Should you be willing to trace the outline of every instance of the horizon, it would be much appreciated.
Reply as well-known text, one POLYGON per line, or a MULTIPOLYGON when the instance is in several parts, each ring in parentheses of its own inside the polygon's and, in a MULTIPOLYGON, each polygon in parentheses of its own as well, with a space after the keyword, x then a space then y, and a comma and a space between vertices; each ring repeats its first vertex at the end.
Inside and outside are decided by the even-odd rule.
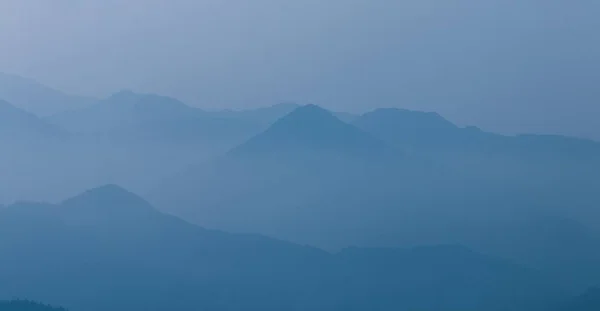
POLYGON ((437 112, 462 125, 475 124, 494 132, 549 132, 598 139, 600 131, 593 116, 600 113, 600 94, 592 81, 600 81, 600 43, 593 39, 600 25, 593 12, 600 11, 600 4, 593 1, 562 2, 536 0, 506 1, 495 0, 485 1, 462 0, 449 3, 441 0, 389 2, 384 0, 366 1, 294 1, 283 3, 271 0, 248 3, 242 1, 222 2, 215 0, 92 1, 77 3, 71 1, 7 0, 0 4, 0 46, 6 47, 0 53, 0 69, 32 78, 52 87, 72 94, 105 97, 111 92, 123 88, 175 97, 197 108, 251 108, 284 101, 318 104, 331 110, 358 112, 385 106, 437 112))
MULTIPOLYGON (((99 104, 115 95, 125 92, 137 95, 144 95, 165 97, 174 99, 181 102, 187 106, 209 112, 246 112, 263 109, 273 108, 278 106, 293 105, 300 107, 310 105, 314 105, 322 108, 334 114, 339 113, 347 113, 356 117, 382 109, 397 109, 411 112, 430 113, 434 113, 462 128, 475 127, 491 133, 509 136, 528 135, 542 135, 561 136, 584 139, 596 142, 600 142, 600 137, 575 135, 558 131, 525 132, 503 131, 495 131, 480 124, 462 124, 439 113, 438 111, 413 109, 399 106, 380 106, 365 110, 356 111, 338 110, 332 110, 325 105, 321 105, 312 103, 304 103, 287 100, 284 101, 250 107, 204 107, 191 105, 183 101, 176 97, 157 93, 147 92, 139 92, 131 89, 121 88, 114 91, 103 97, 94 97, 78 94, 71 94, 55 88, 46 85, 32 78, 23 76, 13 73, 8 73, 0 71, 0 75, 4 75, 25 80, 64 94, 68 96, 82 96, 92 101, 92 104, 99 104)), ((61 111, 58 114, 71 111, 81 110, 89 107, 89 103, 88 106, 75 107, 61 111)), ((10 104, 18 108, 24 108, 7 101, 10 104)), ((24 109, 31 113, 35 114, 34 112, 24 109)), ((1 96, 0 100, 4 100, 1 96)))

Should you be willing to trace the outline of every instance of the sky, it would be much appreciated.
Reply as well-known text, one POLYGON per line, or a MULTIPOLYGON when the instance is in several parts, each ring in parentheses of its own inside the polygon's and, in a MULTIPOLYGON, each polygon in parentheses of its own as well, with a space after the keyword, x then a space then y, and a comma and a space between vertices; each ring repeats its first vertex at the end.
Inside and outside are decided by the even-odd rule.
POLYGON ((0 71, 31 77, 45 84, 71 93, 101 97, 122 89, 174 96, 191 105, 212 109, 249 108, 285 102, 311 103, 337 110, 360 112, 379 107, 397 107, 438 112, 457 123, 476 125, 489 130, 511 133, 518 132, 560 133, 600 139, 600 126, 596 120, 600 112, 600 1, 594 0, 206 0, 0 0, 0 71))

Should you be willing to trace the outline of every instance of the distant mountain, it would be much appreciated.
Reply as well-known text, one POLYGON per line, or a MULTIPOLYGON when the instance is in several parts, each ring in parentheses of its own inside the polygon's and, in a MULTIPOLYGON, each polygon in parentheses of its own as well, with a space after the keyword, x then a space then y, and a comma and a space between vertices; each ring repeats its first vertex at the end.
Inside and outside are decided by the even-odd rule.
POLYGON ((600 184, 600 162, 588 150, 595 148, 594 143, 561 137, 529 136, 510 137, 456 126, 436 114, 393 110, 382 110, 351 125, 345 124, 318 106, 301 107, 274 123, 270 128, 239 146, 220 159, 191 167, 161 183, 146 195, 159 208, 203 226, 237 232, 254 232, 333 250, 349 246, 405 246, 456 243, 542 269, 577 289, 588 286, 600 276, 600 271, 593 262, 600 260, 600 233, 595 229, 600 212, 595 208, 600 200, 597 189, 600 184), (374 128, 368 131, 367 123, 374 128))
POLYGON ((228 118, 232 118, 263 125, 265 129, 280 118, 290 113, 301 105, 293 103, 281 103, 272 106, 253 109, 241 110, 225 110, 212 112, 212 114, 218 117, 228 118))
POLYGON ((506 136, 482 131, 475 127, 459 127, 435 113, 392 108, 378 109, 365 114, 354 120, 352 124, 363 130, 396 146, 424 151, 473 151, 499 154, 545 156, 587 156, 600 155, 600 143, 582 139, 551 135, 528 135, 506 136))
POLYGON ((394 188, 393 198, 404 195, 405 191, 394 191, 408 184, 419 185, 427 184, 434 173, 421 159, 410 158, 376 138, 338 119, 328 111, 317 106, 309 105, 299 108, 278 120, 266 130, 213 161, 208 161, 186 169, 158 184, 147 196, 159 208, 204 226, 238 232, 255 232, 307 244, 336 248, 355 244, 362 233, 348 234, 350 228, 366 228, 379 221, 389 220, 390 213, 395 214, 392 207, 386 203, 385 212, 368 202, 379 202, 382 195, 394 188), (327 236, 322 235, 324 230, 328 231, 327 236))
POLYGON ((215 144, 227 146, 232 146, 263 130, 260 123, 231 117, 218 113, 212 113, 188 106, 174 98, 151 94, 140 94, 129 91, 121 91, 87 108, 56 115, 47 120, 77 133, 100 135, 108 137, 114 140, 129 141, 178 143, 183 142, 215 144))
POLYGON ((310 149, 345 153, 346 154, 373 154, 385 151, 387 147, 383 142, 367 133, 336 118, 331 112, 314 105, 307 105, 298 108, 275 122, 264 132, 256 136, 232 151, 234 154, 247 153, 282 152, 286 151, 303 152, 310 149))
POLYGON ((0 311, 67 311, 67 309, 54 307, 26 300, 11 300, 9 301, 0 301, 0 311))
POLYGON ((48 118, 48 120, 63 127, 75 132, 94 133, 110 132, 111 131, 137 125, 144 122, 151 122, 155 120, 167 120, 184 116, 194 117, 196 115, 202 114, 202 111, 188 106, 173 98, 150 94, 139 94, 128 91, 121 91, 89 107, 82 109, 67 112, 48 118))
POLYGON ((45 122, 34 115, 18 108, 5 101, 0 100, 0 135, 5 143, 8 140, 20 142, 27 140, 36 139, 59 138, 65 136, 66 132, 56 127, 45 122))
MULTIPOLYGON (((265 129, 279 119, 284 116, 301 107, 300 104, 286 102, 278 104, 272 106, 253 109, 242 110, 236 111, 232 110, 228 110, 213 112, 214 115, 222 117, 236 118, 245 120, 248 122, 255 122, 264 125, 265 129)), ((341 120, 348 123, 359 116, 345 112, 332 112, 332 114, 341 120)))
POLYGON ((386 108, 384 109, 378 109, 363 115, 355 119, 352 124, 390 143, 402 145, 441 144, 448 143, 448 137, 454 137, 459 128, 436 113, 429 113, 392 108, 386 108))
POLYGON ((70 110, 82 108, 93 103, 93 99, 82 97, 69 95, 45 86, 35 81, 25 78, 0 72, 0 98, 9 101, 18 107, 36 115, 43 117, 70 110))
POLYGON ((19 297, 44 301, 78 310, 102 311, 173 310, 361 310, 369 309, 386 310, 412 309, 442 311, 449 310, 544 310, 562 300, 561 290, 545 277, 535 271, 454 246, 436 246, 405 250, 352 248, 333 255, 316 249, 258 236, 230 234, 202 229, 172 216, 161 214, 138 197, 116 186, 105 186, 88 192, 57 205, 19 203, 0 210, 0 286, 0 296, 19 297))

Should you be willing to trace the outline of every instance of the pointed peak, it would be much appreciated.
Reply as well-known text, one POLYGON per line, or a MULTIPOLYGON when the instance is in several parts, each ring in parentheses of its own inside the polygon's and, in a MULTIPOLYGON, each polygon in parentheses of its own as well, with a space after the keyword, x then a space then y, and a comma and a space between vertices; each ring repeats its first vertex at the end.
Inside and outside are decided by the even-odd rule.
POLYGON ((266 131, 271 133, 280 132, 278 133, 292 135, 300 133, 304 133, 307 134, 312 133, 316 135, 323 134, 333 131, 343 131, 344 129, 348 129, 347 125, 335 117, 331 112, 316 105, 306 105, 297 108, 277 121, 266 131))
POLYGON ((285 124, 290 125, 295 124, 298 126, 305 126, 303 127, 312 126, 317 127, 322 124, 328 124, 342 122, 338 118, 334 116, 332 112, 313 104, 301 106, 284 116, 274 123, 274 126, 285 124))
POLYGON ((88 190, 78 196, 68 199, 61 204, 66 207, 85 208, 101 211, 113 211, 118 212, 128 210, 154 210, 150 204, 140 197, 119 186, 113 184, 109 184, 103 186, 88 190))
POLYGON ((309 104, 298 107, 291 113, 295 113, 300 114, 300 113, 307 114, 316 114, 333 116, 332 112, 326 109, 314 104, 309 104))
POLYGON ((278 120, 265 131, 239 147, 233 150, 233 153, 238 154, 246 152, 262 152, 276 150, 326 150, 359 154, 377 152, 386 149, 385 143, 355 127, 340 120, 329 111, 316 105, 306 105, 298 108, 278 120))
POLYGON ((140 95, 128 89, 123 89, 109 96, 109 98, 130 98, 140 95))

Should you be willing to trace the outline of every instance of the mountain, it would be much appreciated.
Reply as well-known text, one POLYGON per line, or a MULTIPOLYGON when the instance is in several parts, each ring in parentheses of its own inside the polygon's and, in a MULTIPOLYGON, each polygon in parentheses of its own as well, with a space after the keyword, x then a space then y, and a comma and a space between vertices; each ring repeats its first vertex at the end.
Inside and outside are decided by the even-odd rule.
POLYGON ((200 109, 191 107, 174 98, 151 94, 140 94, 129 91, 121 91, 87 108, 56 115, 48 119, 50 122, 68 129, 74 132, 104 136, 116 141, 152 143, 166 143, 170 144, 185 143, 191 143, 204 144, 209 146, 222 145, 221 149, 230 147, 244 140, 261 131, 263 125, 242 119, 225 116, 221 114, 208 112, 200 109))
POLYGON ((256 153, 290 151, 304 151, 308 149, 357 154, 373 154, 385 151, 387 147, 382 141, 338 119, 330 112, 315 105, 307 105, 298 108, 275 122, 267 130, 234 149, 231 153, 256 153))
POLYGON ((0 311, 68 311, 63 308, 57 308, 39 303, 27 300, 6 300, 4 301, 0 301, 0 311))
POLYGON ((544 276, 533 270, 454 246, 434 246, 411 249, 372 249, 352 248, 333 255, 317 249, 254 235, 231 234, 203 229, 171 216, 160 213, 135 195, 116 186, 105 186, 88 192, 57 205, 30 203, 19 203, 0 210, 0 293, 0 297, 19 297, 44 301, 68 307, 72 310, 217 310, 386 310, 413 309, 438 311, 463 309, 488 310, 543 310, 563 299, 562 291, 544 276))
POLYGON ((82 108, 93 103, 93 99, 82 97, 69 95, 45 86, 35 81, 25 78, 0 72, 0 98, 9 101, 18 107, 36 115, 42 117, 48 116, 70 110, 82 108))
MULTIPOLYGON (((378 139, 338 119, 328 111, 317 106, 310 105, 300 107, 275 122, 266 130, 233 149, 223 156, 188 168, 164 180, 148 193, 148 198, 160 208, 203 226, 237 232, 256 232, 302 243, 330 247, 329 239, 349 241, 344 233, 349 227, 360 226, 365 220, 360 210, 365 202, 382 194, 383 189, 403 184, 392 172, 397 172, 398 176, 415 177, 410 181, 417 184, 425 182, 428 175, 414 176, 415 168, 423 165, 418 161, 407 158, 378 139), (327 238, 323 238, 322 231, 327 226, 330 232, 327 238), (347 217, 340 221, 337 213, 346 213, 347 217), (170 204, 175 200, 179 201, 177 205, 170 204)), ((419 173, 431 173, 420 169, 419 173)), ((368 220, 373 221, 382 214, 368 220)))
POLYGON ((64 136, 67 134, 60 129, 45 122, 34 115, 18 108, 5 101, 0 100, 0 136, 4 140, 12 140, 16 141, 23 140, 40 139, 59 138, 64 136))
POLYGON ((73 153, 65 152, 57 156, 57 151, 62 150, 69 144, 71 136, 68 132, 48 123, 32 114, 16 107, 0 99, 0 151, 0 199, 2 203, 11 202, 25 192, 30 194, 39 190, 45 191, 63 182, 66 169, 55 166, 57 162, 61 163, 74 162, 76 159, 64 160, 68 157, 72 157, 73 153), (52 176, 46 173, 52 170, 58 171, 56 175, 52 176), (58 183, 56 178, 60 179, 58 183))
POLYGON ((188 115, 191 117, 202 113, 202 111, 192 108, 173 98, 150 94, 139 94, 129 91, 121 91, 89 107, 77 110, 67 112, 50 117, 48 120, 72 131, 88 133, 108 132, 117 129, 135 125, 144 122, 149 122, 160 119, 165 120, 176 118, 188 115))
POLYGON ((390 143, 402 145, 444 144, 448 142, 448 138, 453 137, 459 128, 436 113, 429 113, 392 108, 381 108, 365 114, 354 120, 352 124, 390 143))
POLYGON ((569 156, 588 157, 600 155, 600 144, 589 140, 555 135, 539 135, 525 134, 513 136, 508 136, 485 132, 472 126, 462 128, 457 126, 436 113, 415 111, 392 108, 378 109, 360 116, 351 123, 357 127, 391 144, 401 147, 414 149, 422 151, 461 151, 493 153, 507 155, 532 156, 569 156))
POLYGON ((68 311, 63 308, 58 308, 38 303, 32 301, 24 300, 12 300, 8 301, 0 301, 0 311, 68 311))
POLYGON ((457 244, 543 270, 576 290, 588 287, 600 277, 600 271, 594 263, 600 259, 600 233, 597 229, 600 177, 600 162, 589 152, 595 143, 556 137, 504 136, 469 128, 457 127, 436 114, 384 109, 376 113, 371 126, 381 126, 382 131, 361 129, 340 121, 325 110, 314 106, 301 107, 274 123, 270 128, 218 159, 190 167, 158 184, 147 196, 158 208, 205 227, 236 232, 253 232, 332 250, 352 246, 375 247, 408 247, 425 244, 457 244))
MULTIPOLYGON (((223 117, 237 118, 247 120, 247 121, 260 123, 264 125, 265 129, 277 120, 302 106, 295 103, 283 102, 272 106, 238 111, 229 110, 213 112, 214 114, 223 117)), ((333 112, 332 114, 341 120, 348 123, 355 119, 357 116, 353 114, 345 112, 333 112)))
POLYGON ((227 110, 212 112, 212 114, 219 117, 236 119, 263 125, 265 129, 278 119, 290 113, 301 105, 293 103, 280 103, 272 106, 253 109, 234 111, 236 110, 227 110))

